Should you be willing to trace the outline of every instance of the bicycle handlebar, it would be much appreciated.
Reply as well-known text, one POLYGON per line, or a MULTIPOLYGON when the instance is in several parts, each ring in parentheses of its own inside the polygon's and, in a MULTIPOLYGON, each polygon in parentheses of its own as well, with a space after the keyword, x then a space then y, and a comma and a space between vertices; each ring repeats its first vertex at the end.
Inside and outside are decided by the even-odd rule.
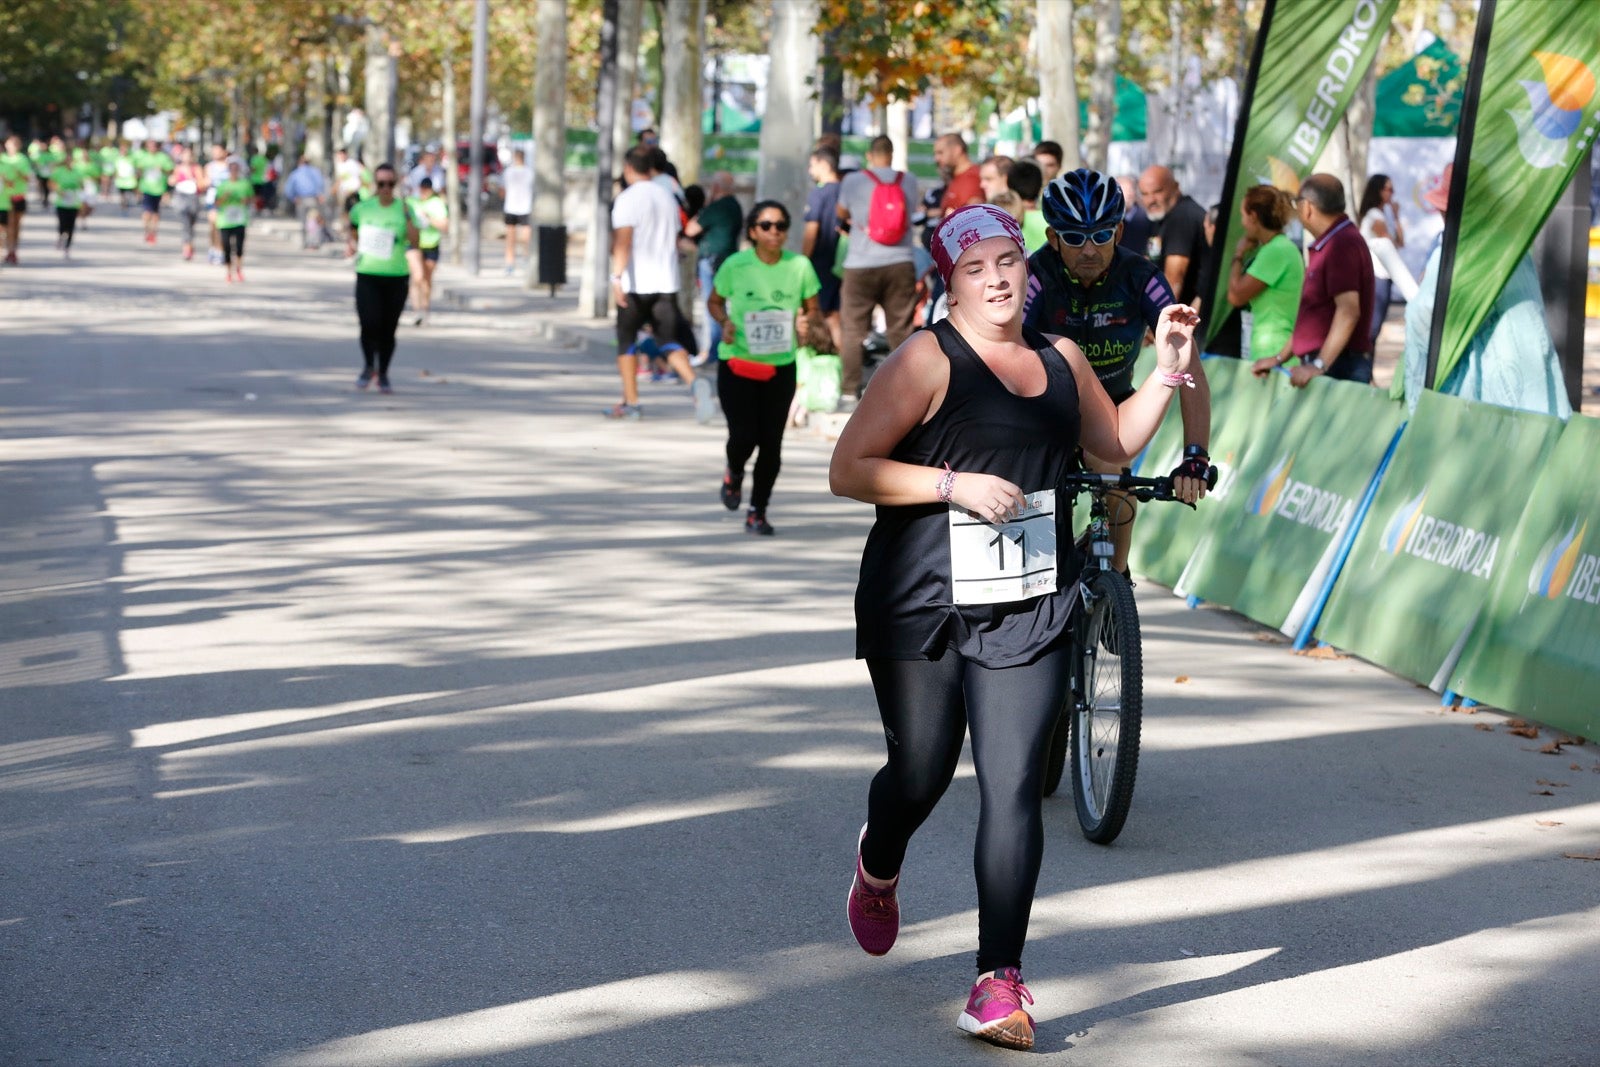
MULTIPOLYGON (((1141 501, 1165 500, 1183 502, 1175 495, 1172 477, 1144 478, 1134 476, 1126 467, 1122 472, 1114 474, 1087 472, 1080 472, 1064 476, 1063 481, 1066 486, 1075 488, 1081 492, 1102 493, 1112 490, 1121 491, 1141 501)), ((1217 481, 1217 469, 1212 465, 1208 470, 1206 481, 1207 489, 1214 489, 1217 481)))

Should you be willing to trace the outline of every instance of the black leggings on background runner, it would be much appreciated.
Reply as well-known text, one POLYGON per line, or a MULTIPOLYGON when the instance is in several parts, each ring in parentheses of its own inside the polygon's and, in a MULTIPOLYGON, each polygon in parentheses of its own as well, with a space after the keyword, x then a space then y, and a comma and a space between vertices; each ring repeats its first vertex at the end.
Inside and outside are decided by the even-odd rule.
POLYGON ((1042 783, 1045 747, 1067 691, 1067 641, 1062 641, 1030 665, 997 669, 984 668, 947 649, 939 661, 867 659, 888 742, 888 760, 870 784, 867 834, 861 845, 862 864, 873 877, 892 878, 900 871, 910 837, 930 814, 952 780, 969 727, 980 795, 980 810, 974 861, 979 903, 978 972, 1019 965, 1043 852, 1042 783))
POLYGON ((379 377, 386 377, 395 348, 395 334, 407 300, 410 284, 409 275, 389 276, 358 273, 356 277, 355 300, 360 326, 360 339, 365 365, 369 368, 376 366, 379 377))
POLYGON ((790 408, 796 389, 796 368, 794 364, 777 367, 775 376, 765 382, 736 376, 726 360, 719 360, 717 383, 718 395, 728 428, 726 455, 729 471, 741 476, 751 456, 758 451, 749 506, 765 512, 781 465, 781 446, 790 408))
POLYGON ((63 248, 70 249, 72 243, 79 214, 79 210, 76 206, 69 208, 58 207, 56 211, 58 223, 58 237, 61 241, 63 248))
POLYGON ((231 265, 236 258, 242 260, 246 230, 246 226, 227 227, 219 230, 225 264, 231 265))

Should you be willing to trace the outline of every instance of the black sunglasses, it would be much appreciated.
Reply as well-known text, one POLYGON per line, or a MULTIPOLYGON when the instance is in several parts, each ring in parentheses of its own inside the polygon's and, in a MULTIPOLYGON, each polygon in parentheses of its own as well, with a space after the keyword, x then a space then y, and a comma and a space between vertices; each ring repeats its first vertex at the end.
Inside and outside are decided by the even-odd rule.
POLYGON ((396 183, 395 181, 379 181, 374 183, 376 188, 391 188, 395 187, 396 183))
POLYGON ((789 222, 785 221, 762 220, 754 223, 754 227, 765 231, 776 230, 782 232, 787 231, 790 227, 789 222))

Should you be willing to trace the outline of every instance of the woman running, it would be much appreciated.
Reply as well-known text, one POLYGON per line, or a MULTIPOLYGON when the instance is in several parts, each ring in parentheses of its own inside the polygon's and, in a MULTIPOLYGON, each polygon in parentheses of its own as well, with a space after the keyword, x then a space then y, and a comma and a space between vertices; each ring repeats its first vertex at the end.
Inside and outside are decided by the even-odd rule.
POLYGON ((417 247, 408 254, 412 261, 413 304, 416 314, 413 325, 423 326, 430 310, 432 282, 439 258, 442 235, 448 230, 450 221, 447 201, 435 191, 431 178, 424 177, 419 184, 419 196, 407 201, 418 235, 417 247))
POLYGON ((833 492, 877 505, 877 520, 866 541, 856 599, 858 656, 867 660, 887 741, 888 761, 872 781, 848 903, 848 922, 861 948, 876 956, 890 951, 899 929, 897 884, 908 841, 950 785, 969 728, 980 796, 975 865, 979 904, 977 980, 958 1019, 958 1028, 996 1045, 1027 1050, 1035 1039, 1020 964, 1043 845, 1041 780, 1045 750, 1068 687, 1067 634, 1081 562, 1073 547, 1070 496, 1056 488, 1077 465, 1078 448, 1125 462, 1150 440, 1194 356, 1195 311, 1179 304, 1163 309, 1156 328, 1158 370, 1120 408, 1113 405, 1076 344, 1022 327, 1027 277, 1022 230, 1008 213, 983 203, 947 215, 933 237, 934 260, 949 293, 949 318, 913 335, 882 365, 838 441, 829 472, 833 492), (1026 568, 1012 555, 1017 597, 980 593, 997 571, 984 523, 1026 556, 1026 568))
MULTIPOLYGON (((57 249, 62 252, 63 259, 70 259, 71 248, 82 205, 84 177, 68 159, 54 162, 48 182, 55 190, 55 208, 58 225, 57 249)), ((41 184, 46 184, 46 180, 41 177, 41 184)))
POLYGON ((217 187, 215 201, 216 223, 222 248, 223 262, 227 271, 227 282, 244 282, 242 267, 245 237, 255 193, 250 182, 245 179, 243 165, 236 157, 228 160, 228 178, 217 187))
POLYGON ((717 383, 719 399, 728 425, 727 464, 721 486, 721 501, 728 510, 738 510, 745 467, 753 453, 757 455, 753 488, 744 532, 768 537, 775 532, 765 514, 780 466, 782 438, 796 387, 796 313, 805 310, 808 330, 824 330, 817 298, 822 286, 809 259, 784 248, 792 218, 784 205, 771 199, 756 203, 746 219, 746 234, 753 246, 729 256, 715 274, 707 312, 721 327, 717 383))
POLYGON ((192 147, 185 147, 181 153, 180 161, 168 178, 183 231, 181 253, 184 260, 193 259, 195 228, 205 211, 202 197, 209 184, 205 168, 196 163, 192 147))
POLYGON ((375 196, 356 203, 349 211, 350 233, 347 253, 356 259, 355 297, 364 367, 356 382, 357 389, 367 389, 375 376, 381 393, 392 393, 388 372, 395 348, 395 334, 409 294, 410 272, 406 256, 407 250, 418 243, 419 235, 405 203, 395 197, 397 178, 394 166, 384 162, 373 171, 375 196))

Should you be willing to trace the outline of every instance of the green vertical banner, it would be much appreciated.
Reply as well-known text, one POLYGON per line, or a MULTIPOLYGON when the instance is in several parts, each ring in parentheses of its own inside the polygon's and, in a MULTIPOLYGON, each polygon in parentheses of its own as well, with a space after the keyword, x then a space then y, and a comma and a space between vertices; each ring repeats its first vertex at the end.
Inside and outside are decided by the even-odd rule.
POLYGON ((1444 690, 1510 556, 1506 550, 1528 501, 1533 478, 1563 428, 1558 419, 1426 392, 1406 429, 1317 628, 1318 638, 1439 691, 1444 690))
MULTIPOLYGON (((1212 436, 1209 446, 1213 464, 1218 468, 1218 485, 1193 511, 1177 502, 1140 505, 1129 556, 1131 569, 1163 585, 1175 586, 1198 542, 1234 489, 1238 466, 1267 423, 1274 397, 1290 390, 1286 375, 1276 374, 1263 381, 1252 376, 1248 362, 1230 358, 1205 359, 1204 367, 1211 393, 1212 436)), ((1160 428, 1145 452, 1137 473, 1155 478, 1170 473, 1180 463, 1184 444, 1180 407, 1175 397, 1160 428)))
MULTIPOLYGON (((1226 308, 1227 272, 1217 269, 1226 260, 1239 236, 1239 205, 1250 186, 1265 183, 1295 193, 1316 162, 1376 55, 1400 0, 1270 0, 1261 25, 1225 177, 1211 270, 1215 270, 1207 309, 1226 308)), ((1208 343, 1226 316, 1208 315, 1208 343)), ((1358 191, 1347 189, 1347 198, 1353 203, 1358 191)))
POLYGON ((1448 296, 1436 302, 1432 344, 1437 369, 1428 385, 1446 380, 1580 165, 1587 165, 1588 149, 1599 128, 1596 71, 1600 69, 1600 4, 1589 0, 1484 0, 1462 119, 1440 262, 1438 291, 1448 296))
POLYGON ((1275 403, 1268 422, 1237 472, 1238 490, 1229 494, 1198 546, 1176 590, 1232 609, 1293 636, 1309 615, 1336 562, 1338 550, 1358 511, 1358 506, 1403 417, 1405 407, 1366 385, 1317 377, 1303 390, 1288 389, 1275 403))
POLYGON ((1600 568, 1600 480, 1594 476, 1594 458, 1600 454, 1600 420, 1576 416, 1568 424, 1536 478, 1522 519, 1510 543, 1507 561, 1497 579, 1488 612, 1468 644, 1450 688, 1472 698, 1590 738, 1600 737, 1600 568))

